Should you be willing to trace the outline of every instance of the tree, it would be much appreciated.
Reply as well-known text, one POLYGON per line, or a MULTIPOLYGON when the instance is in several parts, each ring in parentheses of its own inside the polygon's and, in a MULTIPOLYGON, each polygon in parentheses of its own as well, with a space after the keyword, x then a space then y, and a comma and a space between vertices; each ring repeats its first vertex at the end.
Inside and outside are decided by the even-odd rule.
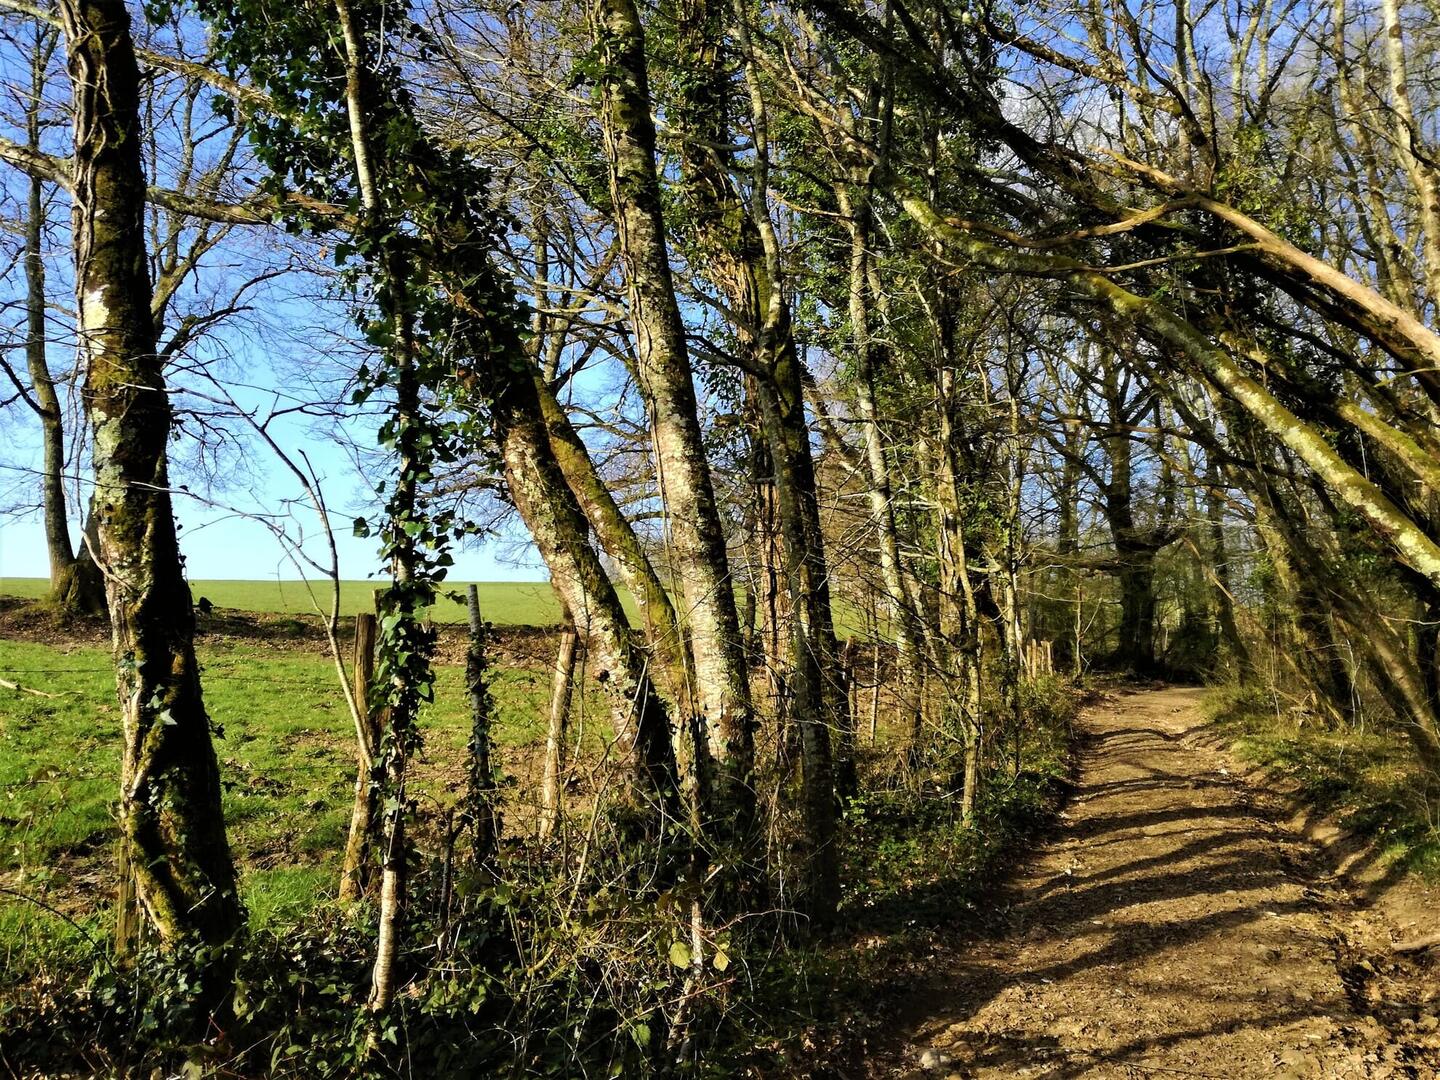
MULTIPOLYGON (((59 5, 74 96, 73 220, 80 363, 85 374, 82 395, 91 434, 98 561, 105 575, 124 737, 119 804, 122 892, 131 886, 147 927, 187 966, 197 992, 196 1034, 206 1031, 209 1015, 223 1012, 233 974, 234 950, 245 922, 221 811, 219 774, 194 651, 194 614, 177 543, 165 462, 171 414, 151 312, 143 223, 146 187, 141 165, 139 76, 126 6, 114 0, 65 0, 59 5)), ((122 899, 119 936, 122 950, 133 947, 134 927, 122 899)))
POLYGON ((704 828, 745 840, 751 833, 755 811, 753 727, 754 719, 733 584, 729 572, 725 542, 699 426, 690 359, 672 278, 655 159, 655 138, 642 25, 633 0, 596 0, 590 14, 598 56, 597 88, 608 159, 610 187, 634 333, 638 384, 647 404, 659 478, 694 667, 694 775, 704 828))
POLYGON ((831 918, 838 896, 832 739, 843 736, 851 721, 840 675, 816 477, 805 413, 803 364, 796 344, 779 241, 769 202, 770 169, 769 118, 743 11, 734 18, 733 42, 748 90, 748 137, 754 148, 749 177, 750 205, 741 198, 732 174, 736 168, 726 148, 743 136, 730 128, 729 117, 735 111, 728 84, 730 11, 704 1, 687 5, 681 17, 677 60, 689 73, 674 104, 680 129, 685 193, 693 208, 693 227, 706 275, 725 302, 755 392, 783 542, 783 575, 789 598, 789 722, 797 726, 801 746, 808 855, 807 910, 819 924, 831 918))
MULTIPOLYGON (((28 386, 9 362, 0 356, 0 366, 39 421, 42 439, 41 503, 51 585, 51 598, 67 614, 104 614, 105 606, 104 584, 91 552, 93 529, 83 540, 78 555, 71 539, 65 486, 66 452, 65 416, 56 380, 50 371, 47 348, 51 338, 47 318, 47 285, 43 246, 46 229, 46 182, 41 175, 29 175, 24 231, 25 327, 24 352, 28 386)), ((45 23, 35 23, 29 48, 31 82, 24 110, 25 150, 37 155, 42 153, 42 132, 47 125, 45 91, 48 69, 61 37, 57 28, 45 23)))

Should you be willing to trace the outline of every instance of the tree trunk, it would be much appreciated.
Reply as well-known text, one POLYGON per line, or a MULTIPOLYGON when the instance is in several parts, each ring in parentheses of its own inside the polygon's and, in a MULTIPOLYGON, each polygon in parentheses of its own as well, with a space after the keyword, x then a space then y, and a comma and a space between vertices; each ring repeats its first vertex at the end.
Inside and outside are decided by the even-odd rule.
POLYGON ((1440 294, 1440 176, 1435 167, 1432 147, 1422 146, 1424 128, 1417 122, 1409 90, 1404 39, 1400 13, 1400 0, 1381 0, 1384 34, 1384 49, 1390 85, 1396 156, 1410 181, 1416 201, 1420 241, 1428 293, 1432 300, 1440 294))
POLYGON ((840 654, 833 624, 828 569, 819 514, 819 495, 804 406, 804 380, 784 288, 780 251, 767 203, 769 156, 767 115, 755 76, 743 13, 735 29, 750 90, 750 138, 754 145, 749 206, 738 195, 725 146, 733 143, 728 73, 722 64, 722 45, 730 9, 709 0, 694 0, 686 6, 680 40, 681 61, 696 74, 676 108, 678 124, 687 135, 682 156, 686 192, 695 207, 694 228, 710 281, 727 298, 734 327, 755 378, 746 380, 759 404, 759 419, 770 462, 783 547, 783 572, 790 605, 790 722, 798 732, 802 759, 802 800, 806 815, 808 882, 805 908, 815 923, 829 921, 838 898, 838 865, 834 852, 835 802, 832 733, 848 730, 848 700, 839 675, 840 654))
MULTIPOLYGON (((1379 690, 1397 716, 1423 767, 1433 777, 1440 778, 1440 711, 1428 689, 1424 675, 1405 640, 1334 566, 1333 552, 1326 552, 1320 545, 1326 541, 1315 541, 1275 503, 1272 493, 1273 521, 1277 524, 1302 573, 1310 579, 1326 582, 1326 591, 1340 617, 1350 628, 1349 639, 1368 660, 1379 690)), ((1440 810, 1440 803, 1432 797, 1431 804, 1440 810)))
POLYGON ((201 1012, 193 1034, 204 1033, 210 1013, 223 1015, 233 980, 235 943, 245 924, 221 810, 219 773, 194 650, 194 615, 178 547, 165 460, 172 415, 157 350, 144 238, 145 181, 141 161, 139 77, 127 9, 120 0, 62 0, 59 6, 74 94, 73 225, 80 367, 85 372, 83 398, 92 434, 98 556, 105 569, 124 742, 118 815, 124 853, 140 908, 159 940, 189 967, 201 1012))
MULTIPOLYGON (((27 336, 25 352, 31 387, 42 429, 42 501, 44 528, 49 564, 52 599, 61 599, 68 590, 75 559, 69 534, 64 486, 65 443, 60 403, 46 357, 45 272, 41 247, 44 221, 43 184, 37 177, 29 180, 29 201, 25 232, 24 267, 27 291, 27 336)), ((38 149, 38 121, 30 122, 32 146, 38 149)))
POLYGON ((803 405, 792 340, 788 360, 775 362, 767 367, 776 384, 761 383, 762 414, 772 452, 783 542, 784 575, 790 596, 790 625, 791 633, 790 718, 799 730, 803 768, 802 780, 807 839, 808 884, 804 910, 821 926, 832 918, 839 895, 832 731, 843 731, 848 725, 846 696, 839 677, 839 650, 834 631, 813 464, 803 420, 803 405), (776 387, 787 382, 793 398, 776 387))
MULTIPOLYGON (((1290 538, 1290 526, 1284 519, 1285 510, 1272 486, 1252 480, 1248 485, 1256 512, 1257 532, 1267 552, 1278 588, 1270 594, 1276 614, 1275 635, 1279 663, 1290 670, 1316 701, 1318 709, 1333 722, 1346 723, 1352 719, 1354 696, 1347 668, 1334 662, 1338 655, 1327 614, 1329 604, 1318 601, 1313 591, 1307 596, 1301 581, 1302 575, 1292 563, 1299 557, 1290 538)), ((1227 422, 1238 428, 1235 418, 1227 418, 1227 422)))
MULTIPOLYGON (((30 176, 23 262, 27 299, 26 363, 31 385, 32 405, 40 421, 42 438, 41 482, 43 523, 50 572, 51 596, 65 614, 104 614, 106 609, 104 583, 87 549, 82 566, 77 560, 70 536, 64 481, 65 453, 64 416, 47 358, 46 275, 42 251, 45 221, 44 184, 40 177, 30 176)), ((32 58, 31 100, 26 109, 27 147, 35 152, 41 151, 41 110, 44 99, 45 70, 58 38, 53 28, 37 23, 32 58)))
POLYGON ((1119 627, 1119 644, 1116 654, 1116 663, 1125 670, 1141 676, 1153 676, 1156 672, 1155 635, 1154 550, 1148 547, 1117 544, 1118 578, 1121 594, 1121 617, 1119 627))
POLYGON ((783 769, 792 758, 788 725, 788 692, 785 684, 782 633, 782 626, 787 616, 781 590, 781 541, 777 524, 778 510, 771 450, 765 434, 756 378, 750 374, 745 381, 745 405, 746 427, 749 434, 748 479, 754 506, 752 543, 755 549, 754 572, 758 590, 759 624, 747 652, 749 663, 762 663, 769 693, 769 711, 780 728, 779 755, 783 769))
POLYGON ((92 554, 99 550, 98 525, 96 518, 96 496, 92 487, 82 532, 82 541, 69 572, 65 587, 58 597, 61 611, 71 614, 103 615, 107 612, 106 585, 104 577, 92 554))
POLYGON ((675 814, 675 759, 666 707, 652 684, 643 654, 635 645, 621 602, 589 540, 587 522, 553 452, 533 377, 506 367, 493 373, 492 418, 512 498, 550 571, 552 581, 581 638, 588 644, 595 678, 605 691, 628 790, 637 805, 658 801, 665 814, 675 814))
POLYGON ((642 616, 650 649, 657 658, 656 678, 680 716, 690 712, 688 678, 689 652, 672 602, 639 538, 596 469, 582 440, 542 374, 536 384, 553 454, 600 543, 617 564, 642 616))
POLYGON ((1114 659, 1118 667, 1145 678, 1156 674, 1155 633, 1154 559, 1159 546, 1135 521, 1133 448, 1131 443, 1129 405, 1119 384, 1116 359, 1105 353, 1102 372, 1108 429, 1102 441, 1109 464, 1109 476, 1102 489, 1105 514, 1116 553, 1117 575, 1121 594, 1119 640, 1114 659))
POLYGON ((1220 640, 1223 641, 1238 675, 1243 679, 1251 672, 1251 660, 1248 648, 1239 630, 1236 620, 1229 562, 1228 546, 1225 537, 1222 494, 1219 484, 1220 476, 1219 469, 1212 463, 1207 467, 1206 514, 1209 533, 1211 566, 1213 573, 1212 601, 1220 640))
POLYGON ((1328 703, 1333 717, 1346 724, 1354 723, 1357 718, 1357 692, 1354 679, 1346 659, 1349 650, 1345 642, 1351 635, 1339 635, 1330 611, 1334 605, 1331 591, 1303 585, 1294 594, 1296 626, 1305 651, 1301 662, 1309 671, 1311 680, 1328 703))
POLYGON ((867 497, 876 537, 882 581, 896 647, 896 683, 904 721, 912 731, 919 728, 919 701, 914 697, 922 651, 922 633, 904 581, 894 509, 892 478, 876 401, 875 369, 877 348, 869 329, 869 275, 871 219, 870 195, 864 184, 856 184, 853 194, 842 187, 839 191, 841 209, 849 222, 851 246, 849 273, 849 316, 856 367, 854 383, 868 474, 867 497))
MULTIPOLYGON (((387 540, 392 585, 378 595, 379 661, 389 675, 386 690, 385 735, 380 739, 377 777, 381 782, 383 834, 376 946, 367 1009, 374 1015, 385 1013, 392 1003, 398 976, 396 969, 406 896, 409 797, 407 791, 409 756, 418 745, 417 725, 422 681, 428 674, 434 639, 422 626, 422 607, 434 594, 423 576, 423 555, 415 533, 406 527, 417 518, 420 502, 419 484, 426 452, 420 441, 423 425, 414 316, 408 295, 409 267, 397 244, 386 243, 372 256, 387 294, 379 306, 394 330, 384 352, 396 395, 390 411, 397 461, 393 492, 385 505, 393 537, 387 540)), ((349 127, 353 169, 361 206, 371 217, 391 211, 381 199, 368 127, 373 99, 371 59, 366 52, 366 36, 347 0, 334 0, 346 77, 344 101, 349 127)), ((372 1026, 366 1049, 372 1051, 378 1046, 378 1029, 372 1026)))
POLYGON ((980 782, 982 740, 984 736, 983 712, 984 644, 978 599, 970 576, 963 512, 961 455, 958 446, 959 428, 955 421, 955 370, 947 365, 940 370, 937 386, 939 430, 936 458, 937 560, 939 571, 939 639, 943 649, 938 661, 947 685, 958 687, 959 738, 964 750, 962 769, 962 821, 972 821, 980 782))
POLYGON ((562 628, 554 671, 541 787, 539 833, 542 839, 549 837, 555 830, 561 811, 565 744, 579 638, 573 622, 567 611, 565 624, 562 628))
POLYGON ((634 0, 594 0, 592 21, 600 62, 600 99, 614 210, 634 332, 639 387, 648 408, 656 463, 694 662, 694 703, 699 715, 696 770, 703 828, 722 836, 749 838, 754 824, 755 801, 752 703, 726 546, 703 444, 684 328, 671 276, 655 156, 655 138, 642 27, 634 0))
MULTIPOLYGON (((376 954, 368 1007, 373 1014, 385 1013, 393 1000, 408 868, 407 789, 409 756, 415 745, 420 697, 396 651, 418 641, 433 649, 433 639, 420 632, 414 584, 421 555, 415 542, 408 535, 393 546, 391 587, 380 594, 380 655, 394 666, 384 719, 386 733, 380 740, 381 817, 383 836, 380 860, 380 884, 376 954)), ((394 415, 400 461, 389 509, 393 521, 408 521, 414 517, 419 503, 418 479, 419 450, 415 443, 420 405, 407 316, 400 316, 397 337, 398 362, 394 415)))

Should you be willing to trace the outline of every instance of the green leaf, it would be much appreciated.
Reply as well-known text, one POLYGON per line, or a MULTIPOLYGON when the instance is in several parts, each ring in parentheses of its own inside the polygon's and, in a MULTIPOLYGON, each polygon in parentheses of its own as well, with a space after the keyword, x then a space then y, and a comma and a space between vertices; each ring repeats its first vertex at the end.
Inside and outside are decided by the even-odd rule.
POLYGON ((678 968, 685 968, 690 966, 692 957, 691 950, 685 942, 677 940, 671 944, 668 955, 671 963, 678 968))

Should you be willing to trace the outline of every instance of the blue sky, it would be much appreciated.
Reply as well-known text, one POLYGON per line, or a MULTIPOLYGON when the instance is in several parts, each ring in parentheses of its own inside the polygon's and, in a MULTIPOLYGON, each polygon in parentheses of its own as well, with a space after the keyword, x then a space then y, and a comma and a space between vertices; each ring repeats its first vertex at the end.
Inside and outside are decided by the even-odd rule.
MULTIPOLYGON (((193 579, 293 579, 300 576, 281 542, 268 527, 242 514, 270 513, 301 496, 299 486, 282 469, 265 463, 257 450, 258 465, 237 486, 210 496, 217 507, 182 495, 176 496, 176 514, 189 575, 193 579)), ((331 501, 342 578, 360 579, 379 568, 374 540, 354 538, 350 525, 355 515, 363 510, 362 489, 348 458, 335 441, 311 432, 288 440, 287 450, 303 450, 326 481, 327 500, 331 501)), ((456 552, 456 564, 450 576, 456 580, 477 581, 508 580, 537 581, 547 577, 543 563, 520 531, 513 526, 497 537, 488 537, 470 549, 456 552)), ((49 573, 43 531, 38 515, 0 517, 0 578, 44 577, 49 573)), ((9 441, 26 418, 17 414, 4 425, 0 438, 9 443, 2 462, 11 468, 32 466, 38 459, 37 447, 9 441)), ((285 522, 288 533, 306 538, 306 549, 318 556, 324 551, 313 513, 298 504, 285 522)), ((78 516, 72 520, 72 533, 78 525, 78 516)))
MULTIPOLYGON (((378 507, 373 484, 385 474, 386 462, 373 452, 375 418, 346 408, 346 420, 284 412, 301 405, 348 400, 348 381, 359 358, 344 306, 304 293, 315 285, 300 275, 246 295, 253 311, 215 329, 186 353, 185 371, 171 371, 170 385, 200 392, 174 394, 182 438, 172 445, 171 483, 179 489, 173 498, 188 572, 193 579, 296 579, 301 573, 275 528, 312 557, 328 565, 328 552, 315 514, 295 476, 234 411, 216 399, 229 393, 243 410, 268 423, 269 434, 292 461, 307 462, 320 482, 333 521, 342 578, 361 579, 380 569, 375 541, 353 536, 353 519, 378 507), (195 374, 198 370, 214 373, 218 386, 195 374)), ((39 420, 20 402, 0 411, 0 579, 47 576, 48 563, 39 511, 39 420)), ((547 571, 512 514, 501 531, 456 552, 452 579, 544 581, 547 571)), ((72 471, 69 484, 71 532, 77 534, 88 482, 83 465, 89 450, 75 450, 83 428, 67 386, 61 383, 72 471)), ((73 363, 73 330, 57 315, 51 328, 51 371, 63 374, 73 363)), ((51 291, 62 298, 69 287, 64 248, 58 244, 50 260, 51 291)), ((212 286, 229 271, 244 278, 249 260, 236 258, 207 275, 212 286)), ((20 334, 13 309, 4 329, 20 334)), ((13 270, 1 277, 14 290, 13 270)))

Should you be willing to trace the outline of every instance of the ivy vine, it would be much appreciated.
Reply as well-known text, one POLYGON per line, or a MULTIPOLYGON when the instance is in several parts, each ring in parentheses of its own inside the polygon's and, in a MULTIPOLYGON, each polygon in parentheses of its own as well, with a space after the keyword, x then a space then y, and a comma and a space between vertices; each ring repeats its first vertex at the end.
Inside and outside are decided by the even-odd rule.
MULTIPOLYGON (((211 30, 215 62, 268 97, 265 108, 221 97, 217 110, 242 114, 280 224, 292 233, 318 236, 345 230, 330 250, 371 356, 356 372, 353 405, 389 398, 376 438, 395 463, 392 475, 375 486, 385 503, 377 516, 355 520, 356 535, 378 537, 381 559, 391 572, 390 585, 379 593, 377 667, 369 706, 391 716, 377 765, 377 783, 404 772, 393 767, 419 749, 418 709, 433 700, 435 632, 425 619, 454 561, 453 546, 478 527, 451 509, 436 507, 428 496, 438 471, 473 456, 485 442, 484 381, 475 378, 493 364, 517 362, 524 311, 490 255, 511 223, 487 197, 488 175, 458 147, 444 146, 420 122, 410 66, 426 63, 431 38, 395 0, 349 0, 349 15, 360 33, 365 61, 364 106, 375 196, 368 207, 362 199, 347 105, 345 49, 335 11, 327 4, 276 4, 263 0, 192 0, 211 30)), ((387 817, 406 812, 408 799, 393 778, 383 800, 387 817)))

